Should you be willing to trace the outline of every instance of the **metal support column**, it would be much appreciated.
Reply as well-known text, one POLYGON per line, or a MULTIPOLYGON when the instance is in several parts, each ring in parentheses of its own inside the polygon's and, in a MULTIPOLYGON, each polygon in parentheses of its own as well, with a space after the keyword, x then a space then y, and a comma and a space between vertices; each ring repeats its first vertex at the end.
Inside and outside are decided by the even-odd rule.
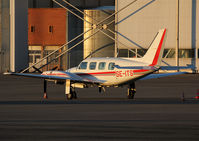
MULTIPOLYGON (((179 67, 179 0, 176 0, 176 57, 175 55, 176 59, 176 66, 179 67)), ((176 70, 179 71, 179 68, 176 70)))
MULTIPOLYGON (((119 31, 118 30, 118 25, 116 23, 118 23, 118 14, 115 15, 115 31, 119 31)), ((119 43, 115 42, 115 48, 114 57, 117 57, 118 53, 118 44, 119 43)), ((118 10, 118 0, 115 0, 115 12, 119 11, 118 10)), ((118 34, 115 32, 115 40, 119 41, 118 40, 118 34)))

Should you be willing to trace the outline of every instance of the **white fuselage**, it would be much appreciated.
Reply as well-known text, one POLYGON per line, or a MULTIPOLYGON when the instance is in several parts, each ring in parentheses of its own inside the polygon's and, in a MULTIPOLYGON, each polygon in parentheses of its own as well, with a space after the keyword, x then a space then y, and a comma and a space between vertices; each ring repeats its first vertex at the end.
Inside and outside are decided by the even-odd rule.
POLYGON ((107 86, 114 86, 133 83, 133 82, 142 78, 159 69, 159 66, 161 62, 164 48, 163 46, 164 38, 166 33, 166 29, 161 29, 158 33, 150 46, 148 50, 142 58, 107 58, 89 58, 82 61, 78 67, 72 68, 68 70, 66 70, 66 72, 55 71, 51 71, 42 73, 42 75, 49 75, 62 76, 61 78, 59 77, 55 77, 51 79, 61 79, 65 80, 63 77, 72 81, 72 83, 79 83, 77 82, 87 83, 89 82, 95 84, 107 86))
POLYGON ((74 73, 86 79, 99 81, 102 82, 102 85, 107 86, 111 86, 118 85, 122 84, 127 83, 130 81, 132 81, 137 78, 150 73, 154 71, 154 69, 150 68, 149 65, 141 61, 141 58, 131 58, 133 59, 125 58, 92 58, 82 61, 78 67, 75 67, 68 70, 67 71, 71 73, 74 73), (132 67, 138 67, 140 66, 144 66, 149 67, 146 69, 135 69, 132 67), (81 64, 84 63, 83 65, 81 64))

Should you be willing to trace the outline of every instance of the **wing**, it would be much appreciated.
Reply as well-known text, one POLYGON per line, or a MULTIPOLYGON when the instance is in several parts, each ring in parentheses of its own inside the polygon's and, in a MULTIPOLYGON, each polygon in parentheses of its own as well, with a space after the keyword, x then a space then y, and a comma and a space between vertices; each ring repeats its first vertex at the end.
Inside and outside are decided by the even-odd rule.
POLYGON ((158 78, 170 76, 175 75, 185 74, 188 72, 177 72, 173 73, 169 73, 157 74, 150 74, 138 80, 145 80, 149 79, 158 78))
POLYGON ((14 73, 10 72, 8 73, 4 73, 4 75, 14 75, 18 76, 29 77, 43 79, 58 80, 71 80, 71 82, 77 82, 89 84, 99 84, 103 82, 99 81, 88 79, 83 78, 75 74, 67 72, 62 72, 63 75, 59 76, 53 75, 49 75, 37 74, 21 73, 14 73))

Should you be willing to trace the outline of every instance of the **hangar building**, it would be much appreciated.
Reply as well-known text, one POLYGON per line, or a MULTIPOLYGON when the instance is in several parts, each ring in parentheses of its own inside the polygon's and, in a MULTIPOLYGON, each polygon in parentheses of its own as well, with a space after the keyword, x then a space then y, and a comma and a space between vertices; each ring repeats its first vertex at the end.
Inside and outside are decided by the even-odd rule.
MULTIPOLYGON (((116 30, 119 32, 116 35, 117 40, 121 41, 126 45, 133 48, 134 50, 142 55, 142 48, 147 49, 159 29, 163 28, 167 28, 167 36, 165 45, 164 56, 164 63, 161 65, 177 66, 175 65, 183 66, 190 65, 194 71, 198 71, 199 67, 199 58, 198 54, 199 50, 199 0, 144 0, 140 0, 142 1, 137 1, 124 10, 119 13, 116 18, 116 30), (177 36, 177 32, 179 35, 179 46, 176 50, 177 36)), ((132 0, 126 0, 124 1, 120 0, 116 0, 116 11, 129 4, 132 0)), ((120 50, 120 56, 128 56, 130 51, 117 44, 116 45, 120 50)))
MULTIPOLYGON (((97 49, 104 48, 96 53, 91 55, 91 57, 111 57, 115 56, 124 57, 139 57, 138 54, 143 56, 157 32, 161 28, 166 28, 168 32, 164 53, 164 63, 161 65, 170 66, 191 66, 190 71, 197 72, 199 68, 199 0, 124 0, 68 0, 68 2, 82 10, 91 17, 81 15, 83 21, 69 11, 65 9, 51 0, 0 0, 0 26, 0 72, 11 71, 15 71, 19 72, 47 55, 64 44, 68 42, 91 27, 86 21, 88 21, 94 25, 99 21, 109 16, 115 12, 119 12, 103 23, 104 31, 109 37, 99 32, 98 34, 92 35, 97 29, 92 30, 76 40, 71 44, 66 45, 63 49, 58 51, 59 54, 64 50, 69 49, 77 44, 79 45, 70 51, 50 64, 44 67, 43 70, 51 69, 56 66, 60 69, 66 69, 77 65, 84 58, 97 49), (106 31, 107 23, 111 23, 106 31), (85 42, 77 43, 86 38, 85 42)), ((65 5, 62 0, 56 0, 64 6, 78 15, 80 15, 77 10, 72 9, 69 5, 65 5)), ((49 57, 36 66, 41 66, 49 61, 49 57)))

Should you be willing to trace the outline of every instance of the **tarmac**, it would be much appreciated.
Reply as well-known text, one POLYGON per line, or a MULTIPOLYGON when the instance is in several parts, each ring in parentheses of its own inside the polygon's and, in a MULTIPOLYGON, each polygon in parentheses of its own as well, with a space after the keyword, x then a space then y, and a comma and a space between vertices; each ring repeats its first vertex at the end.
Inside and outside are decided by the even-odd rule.
POLYGON ((120 88, 107 88, 105 93, 98 93, 98 88, 77 89, 78 96, 78 100, 67 101, 64 94, 64 85, 56 85, 52 83, 48 83, 48 100, 42 100, 43 92, 43 81, 39 79, 28 78, 12 76, 3 76, 1 73, 0 78, 0 140, 24 141, 42 140, 55 141, 63 140, 72 141, 96 141, 102 140, 113 141, 124 141, 128 140, 143 141, 177 141, 199 141, 199 100, 193 98, 197 95, 199 88, 199 74, 188 74, 158 79, 139 81, 136 84, 137 92, 134 100, 129 100, 126 95, 127 91, 126 87, 120 88))

